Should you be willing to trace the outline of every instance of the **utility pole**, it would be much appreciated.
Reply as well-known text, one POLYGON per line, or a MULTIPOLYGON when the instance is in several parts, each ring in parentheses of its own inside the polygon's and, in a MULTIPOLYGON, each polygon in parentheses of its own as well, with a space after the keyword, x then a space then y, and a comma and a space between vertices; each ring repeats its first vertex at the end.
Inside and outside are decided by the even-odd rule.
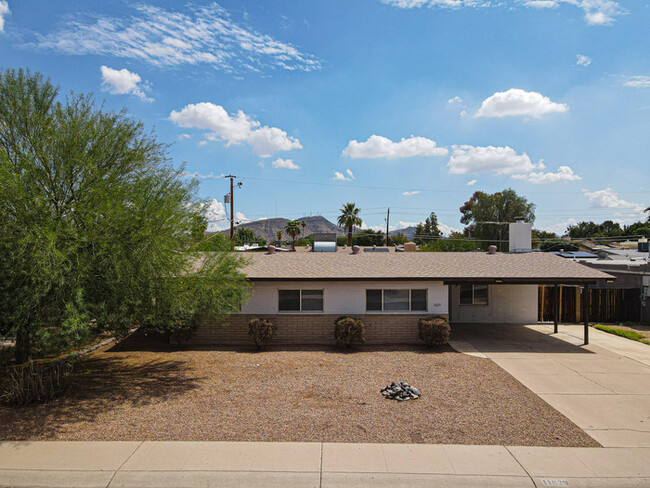
POLYGON ((233 242, 234 236, 234 185, 233 181, 236 176, 232 175, 228 175, 224 177, 230 179, 230 192, 228 200, 230 204, 230 241, 233 242))
POLYGON ((386 245, 388 248, 389 244, 389 222, 390 212, 390 208, 387 209, 386 228, 386 245))

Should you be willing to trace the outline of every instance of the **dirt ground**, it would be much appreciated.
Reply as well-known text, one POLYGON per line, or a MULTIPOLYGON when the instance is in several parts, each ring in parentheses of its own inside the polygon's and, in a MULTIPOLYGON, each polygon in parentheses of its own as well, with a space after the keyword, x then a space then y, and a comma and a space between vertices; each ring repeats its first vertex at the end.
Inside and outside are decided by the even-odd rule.
POLYGON ((292 441, 537 445, 542 446, 599 446, 593 439, 488 359, 471 357, 444 347, 438 349, 365 347, 351 352, 325 348, 277 349, 255 352, 251 349, 180 349, 169 346, 126 341, 120 345, 100 350, 86 357, 76 365, 72 384, 63 396, 45 405, 22 408, 0 406, 0 440, 153 440, 292 441), (421 399, 401 403, 384 399, 379 390, 392 381, 407 381, 422 392, 421 399))

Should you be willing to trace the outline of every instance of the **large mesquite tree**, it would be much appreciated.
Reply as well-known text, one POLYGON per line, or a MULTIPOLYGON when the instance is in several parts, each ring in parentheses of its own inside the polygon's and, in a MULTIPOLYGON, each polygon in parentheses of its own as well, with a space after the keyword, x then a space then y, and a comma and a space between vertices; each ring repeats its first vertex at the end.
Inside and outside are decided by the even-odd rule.
POLYGON ((462 215, 460 222, 468 225, 465 230, 466 235, 473 237, 480 241, 485 245, 496 244, 501 251, 508 250, 508 223, 515 222, 518 217, 532 224, 535 219, 535 205, 509 188, 492 194, 476 191, 469 200, 459 209, 462 215))
POLYGON ((57 88, 40 75, 22 70, 8 70, 0 74, 0 332, 16 337, 16 361, 22 362, 29 358, 31 348, 47 342, 73 343, 85 335, 91 324, 120 333, 135 324, 147 324, 168 332, 190 331, 206 316, 220 316, 238 310, 247 288, 245 278, 239 271, 243 261, 230 252, 205 253, 199 256, 191 252, 205 222, 200 202, 195 198, 196 183, 183 180, 167 158, 167 148, 124 112, 113 113, 96 106, 91 96, 73 94, 60 101, 57 88))

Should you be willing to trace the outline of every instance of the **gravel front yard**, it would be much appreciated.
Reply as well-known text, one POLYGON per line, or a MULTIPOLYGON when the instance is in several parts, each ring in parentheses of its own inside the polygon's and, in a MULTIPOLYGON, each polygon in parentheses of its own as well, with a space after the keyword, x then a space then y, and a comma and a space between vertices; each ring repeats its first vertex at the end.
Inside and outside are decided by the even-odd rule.
POLYGON ((292 441, 490 444, 552 446, 599 446, 594 440, 489 360, 467 356, 446 347, 431 351, 421 348, 364 348, 355 352, 343 352, 333 349, 277 349, 257 353, 246 350, 176 350, 164 347, 148 351, 108 346, 77 363, 73 385, 64 396, 46 405, 19 409, 0 406, 0 440, 169 440, 292 441), (379 390, 392 381, 406 381, 423 392, 420 399, 401 403, 383 398, 379 390))

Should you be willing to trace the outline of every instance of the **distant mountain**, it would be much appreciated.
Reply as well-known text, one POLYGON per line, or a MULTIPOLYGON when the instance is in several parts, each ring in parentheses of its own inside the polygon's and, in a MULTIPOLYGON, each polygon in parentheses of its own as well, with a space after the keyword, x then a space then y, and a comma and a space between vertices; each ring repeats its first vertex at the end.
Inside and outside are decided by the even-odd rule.
POLYGON ((399 233, 401 233, 409 240, 413 240, 414 237, 416 232, 416 228, 413 226, 411 226, 406 228, 394 230, 389 232, 389 235, 393 236, 399 233))
MULTIPOLYGON (((238 228, 251 229, 257 237, 270 241, 277 239, 277 231, 282 231, 284 240, 290 239, 286 234, 285 229, 286 223, 291 219, 281 218, 271 218, 269 219, 259 220, 242 224, 235 227, 235 232, 238 228)), ((345 229, 338 226, 321 216, 313 216, 309 217, 302 217, 297 219, 305 222, 306 225, 300 236, 308 236, 314 233, 335 233, 339 236, 345 235, 345 229)), ((220 233, 228 233, 230 230, 225 230, 220 233)))

